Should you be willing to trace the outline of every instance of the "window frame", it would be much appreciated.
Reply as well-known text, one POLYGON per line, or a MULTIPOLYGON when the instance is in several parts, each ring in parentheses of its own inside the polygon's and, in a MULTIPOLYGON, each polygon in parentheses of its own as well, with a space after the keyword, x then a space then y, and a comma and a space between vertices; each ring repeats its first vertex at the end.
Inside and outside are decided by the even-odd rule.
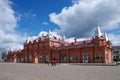
POLYGON ((73 55, 71 56, 70 57, 71 62, 72 61, 76 61, 77 60, 77 56, 73 55))

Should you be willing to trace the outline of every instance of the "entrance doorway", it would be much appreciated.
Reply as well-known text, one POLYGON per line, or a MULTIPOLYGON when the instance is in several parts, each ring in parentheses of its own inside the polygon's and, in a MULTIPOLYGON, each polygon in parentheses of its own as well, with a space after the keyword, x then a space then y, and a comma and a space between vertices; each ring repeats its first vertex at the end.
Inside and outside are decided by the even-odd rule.
POLYGON ((89 61, 89 56, 87 55, 83 55, 82 58, 82 62, 84 63, 88 63, 89 61))

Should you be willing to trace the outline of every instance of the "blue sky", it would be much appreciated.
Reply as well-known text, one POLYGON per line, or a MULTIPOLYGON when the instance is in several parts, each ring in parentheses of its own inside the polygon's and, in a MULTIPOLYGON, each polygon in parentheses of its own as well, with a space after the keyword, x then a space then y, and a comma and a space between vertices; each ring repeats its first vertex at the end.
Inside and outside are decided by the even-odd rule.
POLYGON ((112 45, 119 45, 120 43, 120 39, 119 41, 120 35, 120 4, 119 6, 120 0, 0 0, 0 48, 12 49, 16 49, 23 48, 23 45, 26 39, 26 36, 29 35, 31 39, 32 40, 33 40, 38 37, 44 32, 45 34, 48 30, 48 26, 49 27, 53 34, 59 37, 63 35, 63 33, 66 37, 66 41, 73 41, 74 37, 80 40, 88 39, 91 39, 95 34, 95 30, 97 27, 97 22, 98 24, 97 18, 99 18, 99 22, 102 32, 107 32, 108 36, 108 38, 112 43, 112 45))
POLYGON ((18 13, 21 19, 20 21, 19 19, 17 30, 21 32, 27 32, 29 36, 30 35, 38 35, 40 31, 44 31, 42 30, 46 31, 48 30, 48 26, 49 26, 51 30, 58 29, 59 29, 59 26, 56 25, 51 22, 50 21, 49 14, 53 12, 59 13, 63 7, 64 9, 65 5, 66 7, 72 5, 72 4, 71 0, 10 0, 14 3, 13 6, 12 6, 15 11, 16 12, 18 13))

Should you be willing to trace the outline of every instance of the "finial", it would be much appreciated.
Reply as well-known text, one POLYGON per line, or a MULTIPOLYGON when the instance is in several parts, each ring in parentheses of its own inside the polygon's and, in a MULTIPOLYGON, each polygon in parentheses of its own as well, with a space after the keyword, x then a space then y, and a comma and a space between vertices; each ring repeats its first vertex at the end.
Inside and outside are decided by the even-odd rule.
POLYGON ((97 26, 99 26, 99 18, 97 18, 97 26))
POLYGON ((50 33, 50 27, 48 25, 48 33, 50 33))
POLYGON ((62 40, 64 43, 66 38, 63 31, 62 40))
POLYGON ((27 35, 26 43, 29 43, 29 36, 27 35))
POLYGON ((97 18, 97 28, 95 32, 95 36, 99 36, 98 37, 102 36, 101 28, 100 27, 99 22, 99 18, 97 18))
POLYGON ((48 32, 46 36, 48 37, 46 38, 51 38, 52 36, 52 34, 49 27, 48 28, 48 32))
POLYGON ((106 32, 104 32, 104 36, 107 42, 108 40, 109 42, 108 36, 106 32))

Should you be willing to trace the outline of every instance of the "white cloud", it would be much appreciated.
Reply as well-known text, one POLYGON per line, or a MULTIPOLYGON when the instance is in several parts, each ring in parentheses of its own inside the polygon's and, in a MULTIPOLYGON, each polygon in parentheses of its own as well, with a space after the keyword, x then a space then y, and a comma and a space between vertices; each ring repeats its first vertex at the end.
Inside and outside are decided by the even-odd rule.
MULTIPOLYGON (((59 38, 62 39, 63 37, 63 35, 59 35, 58 32, 54 31, 50 31, 50 35, 51 33, 53 37, 54 35, 58 40, 59 38)), ((68 42, 74 42, 75 37, 71 37, 67 38, 65 36, 65 41, 68 42)), ((41 36, 44 35, 44 36, 47 35, 48 32, 44 31, 41 31, 38 36, 35 36, 36 38, 41 36)), ((80 41, 89 40, 89 38, 77 38, 77 41, 80 41)), ((33 40, 35 39, 30 39, 33 40)))
POLYGON ((12 8, 11 5, 12 7, 12 2, 9 0, 0 0, 0 48, 10 49, 11 48, 15 49, 22 48, 22 44, 25 39, 25 37, 23 37, 17 32, 14 30, 16 29, 18 20, 20 20, 20 17, 19 16, 15 16, 15 12, 12 8))
POLYGON ((28 17, 26 18, 30 17, 28 18, 32 17, 36 17, 37 15, 32 11, 34 10, 27 10, 26 12, 22 13, 22 17, 28 17))
MULTIPOLYGON (((99 17, 100 19, 100 25, 102 25, 102 28, 106 30, 116 28, 118 27, 118 22, 120 22, 120 17, 119 12, 120 14, 120 8, 118 0, 111 0, 111 3, 110 0, 80 0, 80 4, 76 3, 72 6, 62 9, 61 13, 58 14, 54 13, 50 14, 50 18, 52 22, 60 26, 61 30, 56 30, 52 32, 53 35, 59 37, 57 38, 61 38, 61 35, 59 35, 55 32, 65 33, 69 38, 66 39, 66 41, 73 42, 75 37, 79 38, 80 37, 87 37, 92 35, 94 33, 92 32, 96 26, 96 18, 99 17), (110 2, 109 3, 109 4, 106 3, 110 2)), ((0 0, 0 47, 3 48, 9 49, 12 48, 14 49, 23 48, 23 41, 24 43, 26 38, 20 34, 15 30, 17 28, 17 24, 18 20, 20 20, 21 15, 17 16, 15 16, 15 12, 12 8, 11 2, 12 3, 10 0, 0 0)), ((116 35, 111 33, 111 34, 107 35, 111 38, 109 38, 113 43, 113 45, 120 44, 120 42, 118 38, 120 37, 120 35, 116 35)), ((31 36, 31 40, 33 40, 37 38, 43 34, 41 33, 47 34, 47 32, 43 31, 41 31, 38 36, 31 36)), ((24 16, 28 16, 31 15, 35 18, 36 14, 31 14, 31 12, 29 13, 24 13, 24 16)), ((80 40, 89 39, 87 38, 81 38, 83 39, 78 39, 78 41, 80 40)), ((44 24, 47 25, 46 21, 44 24)))
POLYGON ((110 39, 111 41, 113 46, 118 45, 120 46, 120 38, 119 40, 120 36, 120 35, 116 34, 118 35, 114 34, 108 34, 109 41, 110 39))
POLYGON ((50 24, 48 22, 44 22, 41 24, 48 25, 50 24))
MULTIPOLYGON (((58 38, 62 38, 62 36, 58 34, 58 33, 54 31, 50 31, 50 33, 52 36, 56 36, 58 38)), ((46 36, 48 32, 44 31, 41 31, 38 36, 39 37, 43 35, 45 36, 45 34, 46 36)))
POLYGON ((72 0, 72 3, 79 3, 80 0, 72 0))
POLYGON ((94 36, 94 31, 97 26, 97 20, 95 19, 99 18, 99 23, 103 31, 107 31, 112 29, 116 29, 119 28, 120 18, 120 4, 119 6, 120 0, 119 0, 71 0, 75 2, 73 5, 68 7, 64 7, 61 11, 60 13, 52 13, 48 16, 50 16, 50 21, 59 26, 60 26, 61 29, 56 31, 60 32, 64 32, 67 37, 75 37, 79 38, 82 37, 86 37, 86 38, 94 36), (78 1, 77 2, 76 4, 76 1, 78 1))
POLYGON ((10 5, 11 5, 10 1, 6 0, 0 0, 0 24, 1 22, 0 26, 1 30, 8 31, 13 31, 17 25, 16 22, 17 24, 17 20, 15 16, 14 17, 14 12, 11 8, 10 5), (10 27, 10 25, 11 25, 11 26, 10 27))

